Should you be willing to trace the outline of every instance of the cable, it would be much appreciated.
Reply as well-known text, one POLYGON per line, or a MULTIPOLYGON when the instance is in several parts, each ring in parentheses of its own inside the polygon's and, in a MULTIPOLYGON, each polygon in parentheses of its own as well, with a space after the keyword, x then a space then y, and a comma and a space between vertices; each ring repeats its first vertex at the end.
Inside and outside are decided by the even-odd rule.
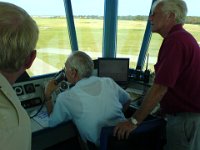
POLYGON ((36 113, 34 115, 30 116, 31 119, 38 115, 39 113, 42 109, 45 103, 44 99, 40 107, 36 113))

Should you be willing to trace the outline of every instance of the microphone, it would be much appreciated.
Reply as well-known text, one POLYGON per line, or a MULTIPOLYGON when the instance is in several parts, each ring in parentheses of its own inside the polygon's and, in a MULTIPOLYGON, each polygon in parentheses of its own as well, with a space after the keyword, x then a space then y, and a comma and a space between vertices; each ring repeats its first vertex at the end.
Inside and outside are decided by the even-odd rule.
POLYGON ((58 84, 62 81, 66 79, 65 73, 63 69, 61 70, 54 76, 55 82, 57 84, 58 84))

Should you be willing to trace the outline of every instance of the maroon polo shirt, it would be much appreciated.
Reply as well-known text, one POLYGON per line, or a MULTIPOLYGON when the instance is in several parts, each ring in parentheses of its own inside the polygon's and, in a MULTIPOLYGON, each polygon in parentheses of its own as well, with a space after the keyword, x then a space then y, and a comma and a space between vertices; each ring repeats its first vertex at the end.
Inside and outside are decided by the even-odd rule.
POLYGON ((167 92, 161 101, 161 110, 165 113, 169 114, 173 113, 186 112, 195 112, 200 113, 200 50, 199 46, 197 42, 192 35, 182 28, 180 24, 173 27, 166 38, 164 38, 163 42, 160 48, 158 56, 158 60, 154 67, 156 76, 155 77, 155 83, 163 85, 169 87, 167 92))

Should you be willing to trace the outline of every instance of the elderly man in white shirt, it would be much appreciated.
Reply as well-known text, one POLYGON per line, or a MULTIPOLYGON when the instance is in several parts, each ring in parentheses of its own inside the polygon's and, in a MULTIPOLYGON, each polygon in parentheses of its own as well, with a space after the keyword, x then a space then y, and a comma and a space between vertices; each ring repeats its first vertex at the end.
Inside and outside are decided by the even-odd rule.
POLYGON ((64 121, 72 120, 75 124, 82 138, 85 142, 89 141, 93 143, 97 146, 99 146, 99 141, 101 128, 104 126, 116 125, 117 123, 126 119, 124 115, 123 110, 127 109, 130 103, 130 95, 123 89, 119 86, 110 78, 103 78, 92 76, 93 66, 93 61, 85 52, 78 51, 71 54, 67 60, 65 64, 65 70, 67 79, 69 83, 76 84, 72 88, 63 92, 59 94, 56 100, 54 108, 51 99, 51 94, 57 87, 54 80, 51 80, 48 84, 45 90, 45 94, 46 102, 47 109, 50 115, 50 120, 49 122, 50 126, 54 126, 64 121))

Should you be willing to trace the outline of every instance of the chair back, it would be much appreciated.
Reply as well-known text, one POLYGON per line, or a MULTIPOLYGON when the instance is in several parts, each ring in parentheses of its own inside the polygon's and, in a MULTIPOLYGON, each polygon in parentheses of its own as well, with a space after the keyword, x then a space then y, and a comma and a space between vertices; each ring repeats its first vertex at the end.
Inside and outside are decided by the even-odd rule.
POLYGON ((128 139, 124 140, 118 140, 116 136, 115 138, 113 135, 114 126, 104 127, 102 128, 100 138, 100 150, 147 150, 162 150, 164 145, 166 142, 165 130, 166 122, 163 118, 161 118, 151 117, 153 116, 149 117, 142 123, 129 135, 128 139))

